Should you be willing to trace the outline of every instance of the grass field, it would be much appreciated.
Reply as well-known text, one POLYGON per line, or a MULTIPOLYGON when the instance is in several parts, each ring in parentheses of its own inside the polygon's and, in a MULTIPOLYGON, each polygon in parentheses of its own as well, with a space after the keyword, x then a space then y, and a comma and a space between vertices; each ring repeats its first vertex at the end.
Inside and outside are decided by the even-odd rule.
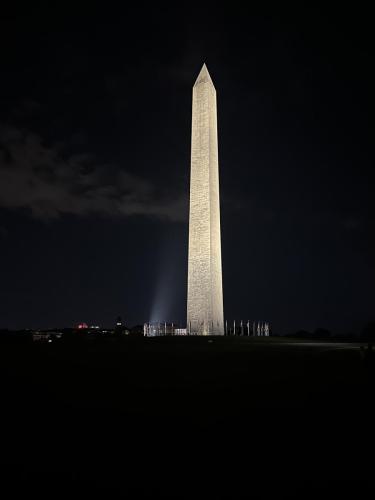
POLYGON ((329 496, 345 490, 357 495, 372 488, 372 463, 366 456, 374 452, 373 424, 374 360, 361 352, 359 344, 306 341, 276 338, 216 337, 162 337, 111 339, 73 343, 61 342, 20 346, 4 345, 1 352, 2 380, 2 428, 4 436, 2 476, 14 489, 26 487, 44 489, 53 496, 58 491, 122 493, 132 496, 213 497, 244 495, 257 498, 270 494, 279 498, 329 496))

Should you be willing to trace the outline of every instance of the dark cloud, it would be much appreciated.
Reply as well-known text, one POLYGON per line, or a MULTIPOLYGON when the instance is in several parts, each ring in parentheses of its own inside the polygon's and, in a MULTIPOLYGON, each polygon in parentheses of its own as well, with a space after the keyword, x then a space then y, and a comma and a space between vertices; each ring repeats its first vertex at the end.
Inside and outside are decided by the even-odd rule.
POLYGON ((79 216, 98 214, 109 216, 133 216, 137 215, 162 218, 171 221, 185 220, 187 213, 187 205, 186 198, 178 193, 171 196, 167 190, 131 173, 115 165, 101 165, 96 163, 94 157, 89 154, 74 154, 66 155, 62 146, 46 145, 41 137, 33 133, 9 126, 2 126, 0 130, 0 205, 9 209, 18 209, 23 208, 29 210, 34 217, 48 219, 57 217, 62 214, 71 214, 79 216))

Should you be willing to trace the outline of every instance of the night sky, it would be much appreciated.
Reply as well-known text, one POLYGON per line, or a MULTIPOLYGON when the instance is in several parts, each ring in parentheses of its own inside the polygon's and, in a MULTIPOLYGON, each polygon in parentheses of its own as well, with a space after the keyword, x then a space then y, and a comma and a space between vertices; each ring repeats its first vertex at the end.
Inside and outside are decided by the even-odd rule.
POLYGON ((375 317, 374 161, 374 47, 372 18, 369 12, 345 10, 244 11, 191 3, 171 9, 144 6, 118 11, 93 3, 87 11, 64 7, 1 13, 0 134, 0 328, 72 326, 82 321, 111 327, 119 314, 129 326, 151 320, 186 322, 188 211, 192 87, 202 65, 205 61, 217 90, 221 203, 224 310, 226 319, 268 320, 276 333, 324 327, 336 332, 356 331, 375 317))

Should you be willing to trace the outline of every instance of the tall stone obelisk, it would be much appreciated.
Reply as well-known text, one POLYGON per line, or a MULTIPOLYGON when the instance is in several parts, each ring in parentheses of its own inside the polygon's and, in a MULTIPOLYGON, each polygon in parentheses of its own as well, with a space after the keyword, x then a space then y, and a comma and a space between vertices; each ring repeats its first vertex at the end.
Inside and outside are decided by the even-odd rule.
POLYGON ((189 237, 187 315, 187 329, 191 334, 206 335, 224 335, 221 248, 219 185, 217 124, 216 91, 205 64, 204 64, 193 87, 192 123, 191 166, 190 197, 189 237))

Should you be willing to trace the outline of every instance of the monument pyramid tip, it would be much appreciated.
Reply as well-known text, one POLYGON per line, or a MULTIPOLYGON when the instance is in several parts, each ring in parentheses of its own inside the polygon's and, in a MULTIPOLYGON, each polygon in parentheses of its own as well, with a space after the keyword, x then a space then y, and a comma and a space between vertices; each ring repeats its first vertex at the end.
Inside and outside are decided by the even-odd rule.
POLYGON ((201 83, 203 83, 210 82, 213 86, 213 83, 207 68, 206 63, 203 63, 203 65, 201 69, 195 82, 195 86, 201 83))

